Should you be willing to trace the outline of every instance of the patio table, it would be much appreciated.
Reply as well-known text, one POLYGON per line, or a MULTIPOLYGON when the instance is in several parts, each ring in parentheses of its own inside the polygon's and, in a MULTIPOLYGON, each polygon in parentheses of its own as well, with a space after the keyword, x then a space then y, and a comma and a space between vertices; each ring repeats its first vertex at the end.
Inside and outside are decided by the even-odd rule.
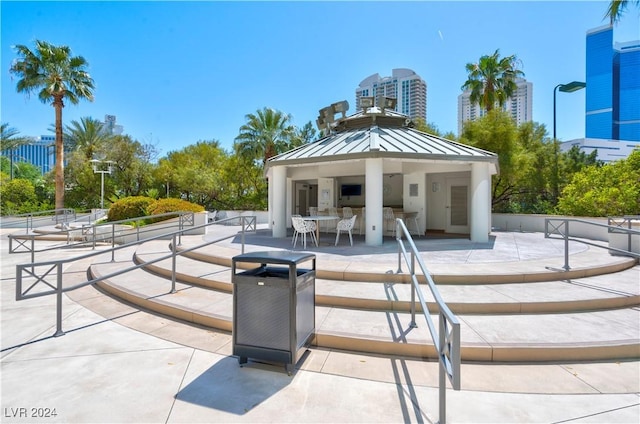
POLYGON ((337 220, 342 219, 338 216, 328 215, 312 215, 310 216, 302 216, 302 219, 306 221, 315 221, 316 223, 316 239, 319 244, 320 222, 321 221, 326 221, 337 220))

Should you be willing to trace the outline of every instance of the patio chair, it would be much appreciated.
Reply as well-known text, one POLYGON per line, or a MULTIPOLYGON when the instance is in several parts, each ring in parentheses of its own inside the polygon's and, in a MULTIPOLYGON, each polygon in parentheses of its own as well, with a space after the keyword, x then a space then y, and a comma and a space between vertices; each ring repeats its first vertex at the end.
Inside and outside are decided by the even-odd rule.
POLYGON ((393 226, 391 230, 393 235, 395 236, 396 225, 395 224, 395 215, 392 208, 388 207, 384 207, 383 210, 383 218, 388 228, 388 224, 390 221, 393 226))
POLYGON ((351 207, 344 207, 342 208, 343 218, 346 219, 350 218, 353 216, 353 212, 351 207))
POLYGON ((356 219, 358 215, 353 215, 348 219, 343 219, 339 221, 337 225, 336 232, 337 232, 335 245, 337 246, 338 244, 340 233, 342 231, 347 231, 349 235, 350 241, 350 245, 353 246, 352 234, 352 230, 355 224, 356 219))
POLYGON ((312 216, 317 216, 318 214, 318 208, 316 207, 311 206, 310 208, 309 206, 309 215, 312 216))
POLYGON ((300 235, 302 236, 303 248, 306 249, 306 235, 310 233, 312 240, 317 247, 318 244, 315 233, 316 229, 315 224, 311 221, 307 221, 303 220, 301 216, 292 216, 292 223, 294 228, 293 245, 294 249, 296 247, 298 236, 300 235))

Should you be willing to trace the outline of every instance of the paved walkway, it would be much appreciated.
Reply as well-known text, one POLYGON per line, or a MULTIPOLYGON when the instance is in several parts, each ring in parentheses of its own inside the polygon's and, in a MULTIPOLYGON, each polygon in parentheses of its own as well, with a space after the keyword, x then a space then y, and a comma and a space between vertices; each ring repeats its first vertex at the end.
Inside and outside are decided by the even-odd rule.
MULTIPOLYGON (((28 254, 9 255, 5 229, 0 240, 2 282, 1 297, 1 422, 386 422, 437 422, 438 414, 437 364, 413 359, 354 354, 312 348, 291 378, 280 368, 254 363, 241 369, 231 353, 230 335, 198 329, 139 311, 108 298, 89 287, 64 299, 64 336, 51 338, 55 328, 55 298, 47 297, 15 302, 15 264, 28 262, 28 254), (168 341, 171 332, 190 342, 184 344, 168 341), (94 310, 81 306, 89 300, 97 306, 94 310), (215 352, 190 346, 216 346, 215 352), (131 329, 145 327, 146 332, 131 329)), ((449 422, 640 422, 640 364, 637 360, 611 363, 586 363, 535 365, 462 364, 463 391, 447 391, 447 418, 449 422)), ((563 256, 542 246, 540 237, 521 237, 515 233, 497 233, 493 248, 469 245, 467 249, 441 247, 449 242, 437 241, 430 264, 442 264, 442 273, 453 272, 463 265, 489 271, 520 266, 563 266, 563 256), (498 249, 503 239, 516 241, 517 255, 506 260, 504 255, 513 255, 513 248, 498 249)), ((49 260, 81 254, 82 249, 51 252, 35 260, 49 260)), ((77 263, 65 269, 65 273, 84 279, 87 263, 77 263)), ((350 248, 354 268, 364 261, 350 248)), ((318 255, 341 255, 329 248, 318 255)), ((260 250, 265 247, 255 243, 250 249, 260 250)), ((594 249, 598 256, 608 254, 594 249)), ((377 255, 368 259, 374 264, 377 255)), ((226 248, 236 248, 231 242, 226 248)))

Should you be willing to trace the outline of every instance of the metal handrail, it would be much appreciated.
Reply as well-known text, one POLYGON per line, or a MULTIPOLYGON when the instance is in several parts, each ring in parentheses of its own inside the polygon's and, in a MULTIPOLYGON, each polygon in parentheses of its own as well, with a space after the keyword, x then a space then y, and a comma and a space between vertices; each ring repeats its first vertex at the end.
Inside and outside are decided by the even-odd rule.
POLYGON ((633 221, 640 221, 640 216, 626 216, 619 218, 611 217, 608 219, 609 225, 576 218, 545 218, 545 238, 560 239, 564 239, 564 263, 563 268, 566 272, 571 269, 569 263, 569 241, 574 241, 615 252, 623 255, 640 258, 640 253, 632 252, 632 236, 640 236, 640 230, 635 230, 631 228, 633 221), (569 227, 570 222, 579 223, 603 228, 607 228, 609 233, 623 233, 628 234, 628 249, 626 250, 589 242, 587 240, 571 237, 569 227), (615 220, 620 220, 629 224, 627 229, 618 225, 610 225, 615 220), (554 237, 554 235, 559 235, 562 237, 554 237))
POLYGON ((448 378, 454 390, 460 390, 460 372, 461 358, 460 335, 460 324, 458 319, 449 308, 441 297, 437 288, 403 220, 397 217, 396 222, 396 238, 398 245, 398 273, 402 273, 402 257, 409 268, 409 274, 411 281, 411 328, 417 328, 415 317, 416 313, 416 304, 415 299, 417 294, 430 334, 438 355, 439 369, 439 423, 446 424, 446 378, 448 378), (439 310, 439 328, 437 332, 431 317, 416 274, 416 262, 425 279, 439 310), (404 236, 409 246, 410 256, 408 254, 402 237, 404 236))
POLYGON ((237 236, 237 233, 219 238, 184 250, 178 250, 179 238, 185 232, 214 225, 235 221, 239 221, 242 227, 241 232, 242 253, 244 253, 245 245, 245 232, 256 232, 256 216, 238 216, 176 231, 112 247, 76 257, 44 262, 20 264, 16 265, 16 301, 51 295, 56 295, 56 330, 54 338, 65 334, 62 328, 62 294, 74 290, 93 284, 108 278, 126 273, 150 264, 172 258, 172 283, 170 293, 175 293, 176 273, 176 257, 203 247, 229 239, 237 236), (64 288, 62 278, 65 265, 100 255, 111 253, 111 262, 115 261, 113 252, 153 240, 166 239, 171 237, 171 253, 147 262, 122 269, 107 275, 92 279, 64 288), (30 293, 37 285, 43 285, 49 288, 41 291, 30 293), (35 279, 35 281, 30 281, 30 285, 23 291, 23 286, 28 278, 35 279), (37 274, 36 269, 46 267, 44 271, 37 274), (46 280, 53 274, 56 282, 46 280))
MULTIPOLYGON (((179 212, 172 212, 117 221, 101 222, 94 222, 90 224, 83 224, 82 228, 69 229, 59 231, 62 234, 66 233, 67 238, 65 247, 73 247, 85 245, 90 243, 95 250, 98 241, 103 242, 110 240, 113 248, 115 246, 117 237, 125 237, 131 234, 136 234, 136 239, 141 241, 141 236, 147 233, 159 231, 157 226, 141 227, 135 224, 135 228, 127 229, 116 232, 116 226, 119 225, 129 224, 152 219, 171 217, 178 217, 178 223, 166 222, 163 224, 166 228, 177 227, 180 231, 187 225, 193 226, 195 224, 194 213, 189 211, 181 211, 179 212), (80 232, 83 238, 77 243, 72 242, 75 237, 75 232, 80 232), (108 227, 111 226, 111 231, 102 232, 97 229, 100 227, 108 227)), ((9 242, 9 254, 31 252, 31 262, 35 261, 35 252, 42 252, 59 249, 62 246, 52 246, 36 250, 34 242, 42 236, 38 234, 16 235, 8 234, 9 242), (32 241, 28 246, 28 241, 32 241)))
POLYGON ((57 224, 61 222, 69 222, 71 219, 68 217, 73 217, 72 221, 76 219, 76 212, 74 209, 66 208, 60 208, 58 209, 32 212, 15 215, 8 216, 4 218, 25 218, 25 232, 27 233, 35 227, 33 225, 35 217, 40 217, 44 219, 51 217, 51 220, 54 220, 57 224))

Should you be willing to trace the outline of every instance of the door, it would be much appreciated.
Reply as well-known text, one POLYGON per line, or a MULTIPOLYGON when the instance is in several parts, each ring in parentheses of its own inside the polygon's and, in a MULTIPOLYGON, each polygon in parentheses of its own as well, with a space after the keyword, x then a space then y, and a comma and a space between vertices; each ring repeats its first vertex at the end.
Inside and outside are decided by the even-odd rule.
POLYGON ((446 231, 450 233, 469 234, 470 230, 469 223, 469 180, 465 178, 453 178, 447 180, 447 199, 446 210, 447 220, 446 231))
POLYGON ((308 215, 307 210, 308 212, 308 189, 309 189, 307 184, 296 184, 296 198, 294 214, 298 214, 303 216, 308 215))

